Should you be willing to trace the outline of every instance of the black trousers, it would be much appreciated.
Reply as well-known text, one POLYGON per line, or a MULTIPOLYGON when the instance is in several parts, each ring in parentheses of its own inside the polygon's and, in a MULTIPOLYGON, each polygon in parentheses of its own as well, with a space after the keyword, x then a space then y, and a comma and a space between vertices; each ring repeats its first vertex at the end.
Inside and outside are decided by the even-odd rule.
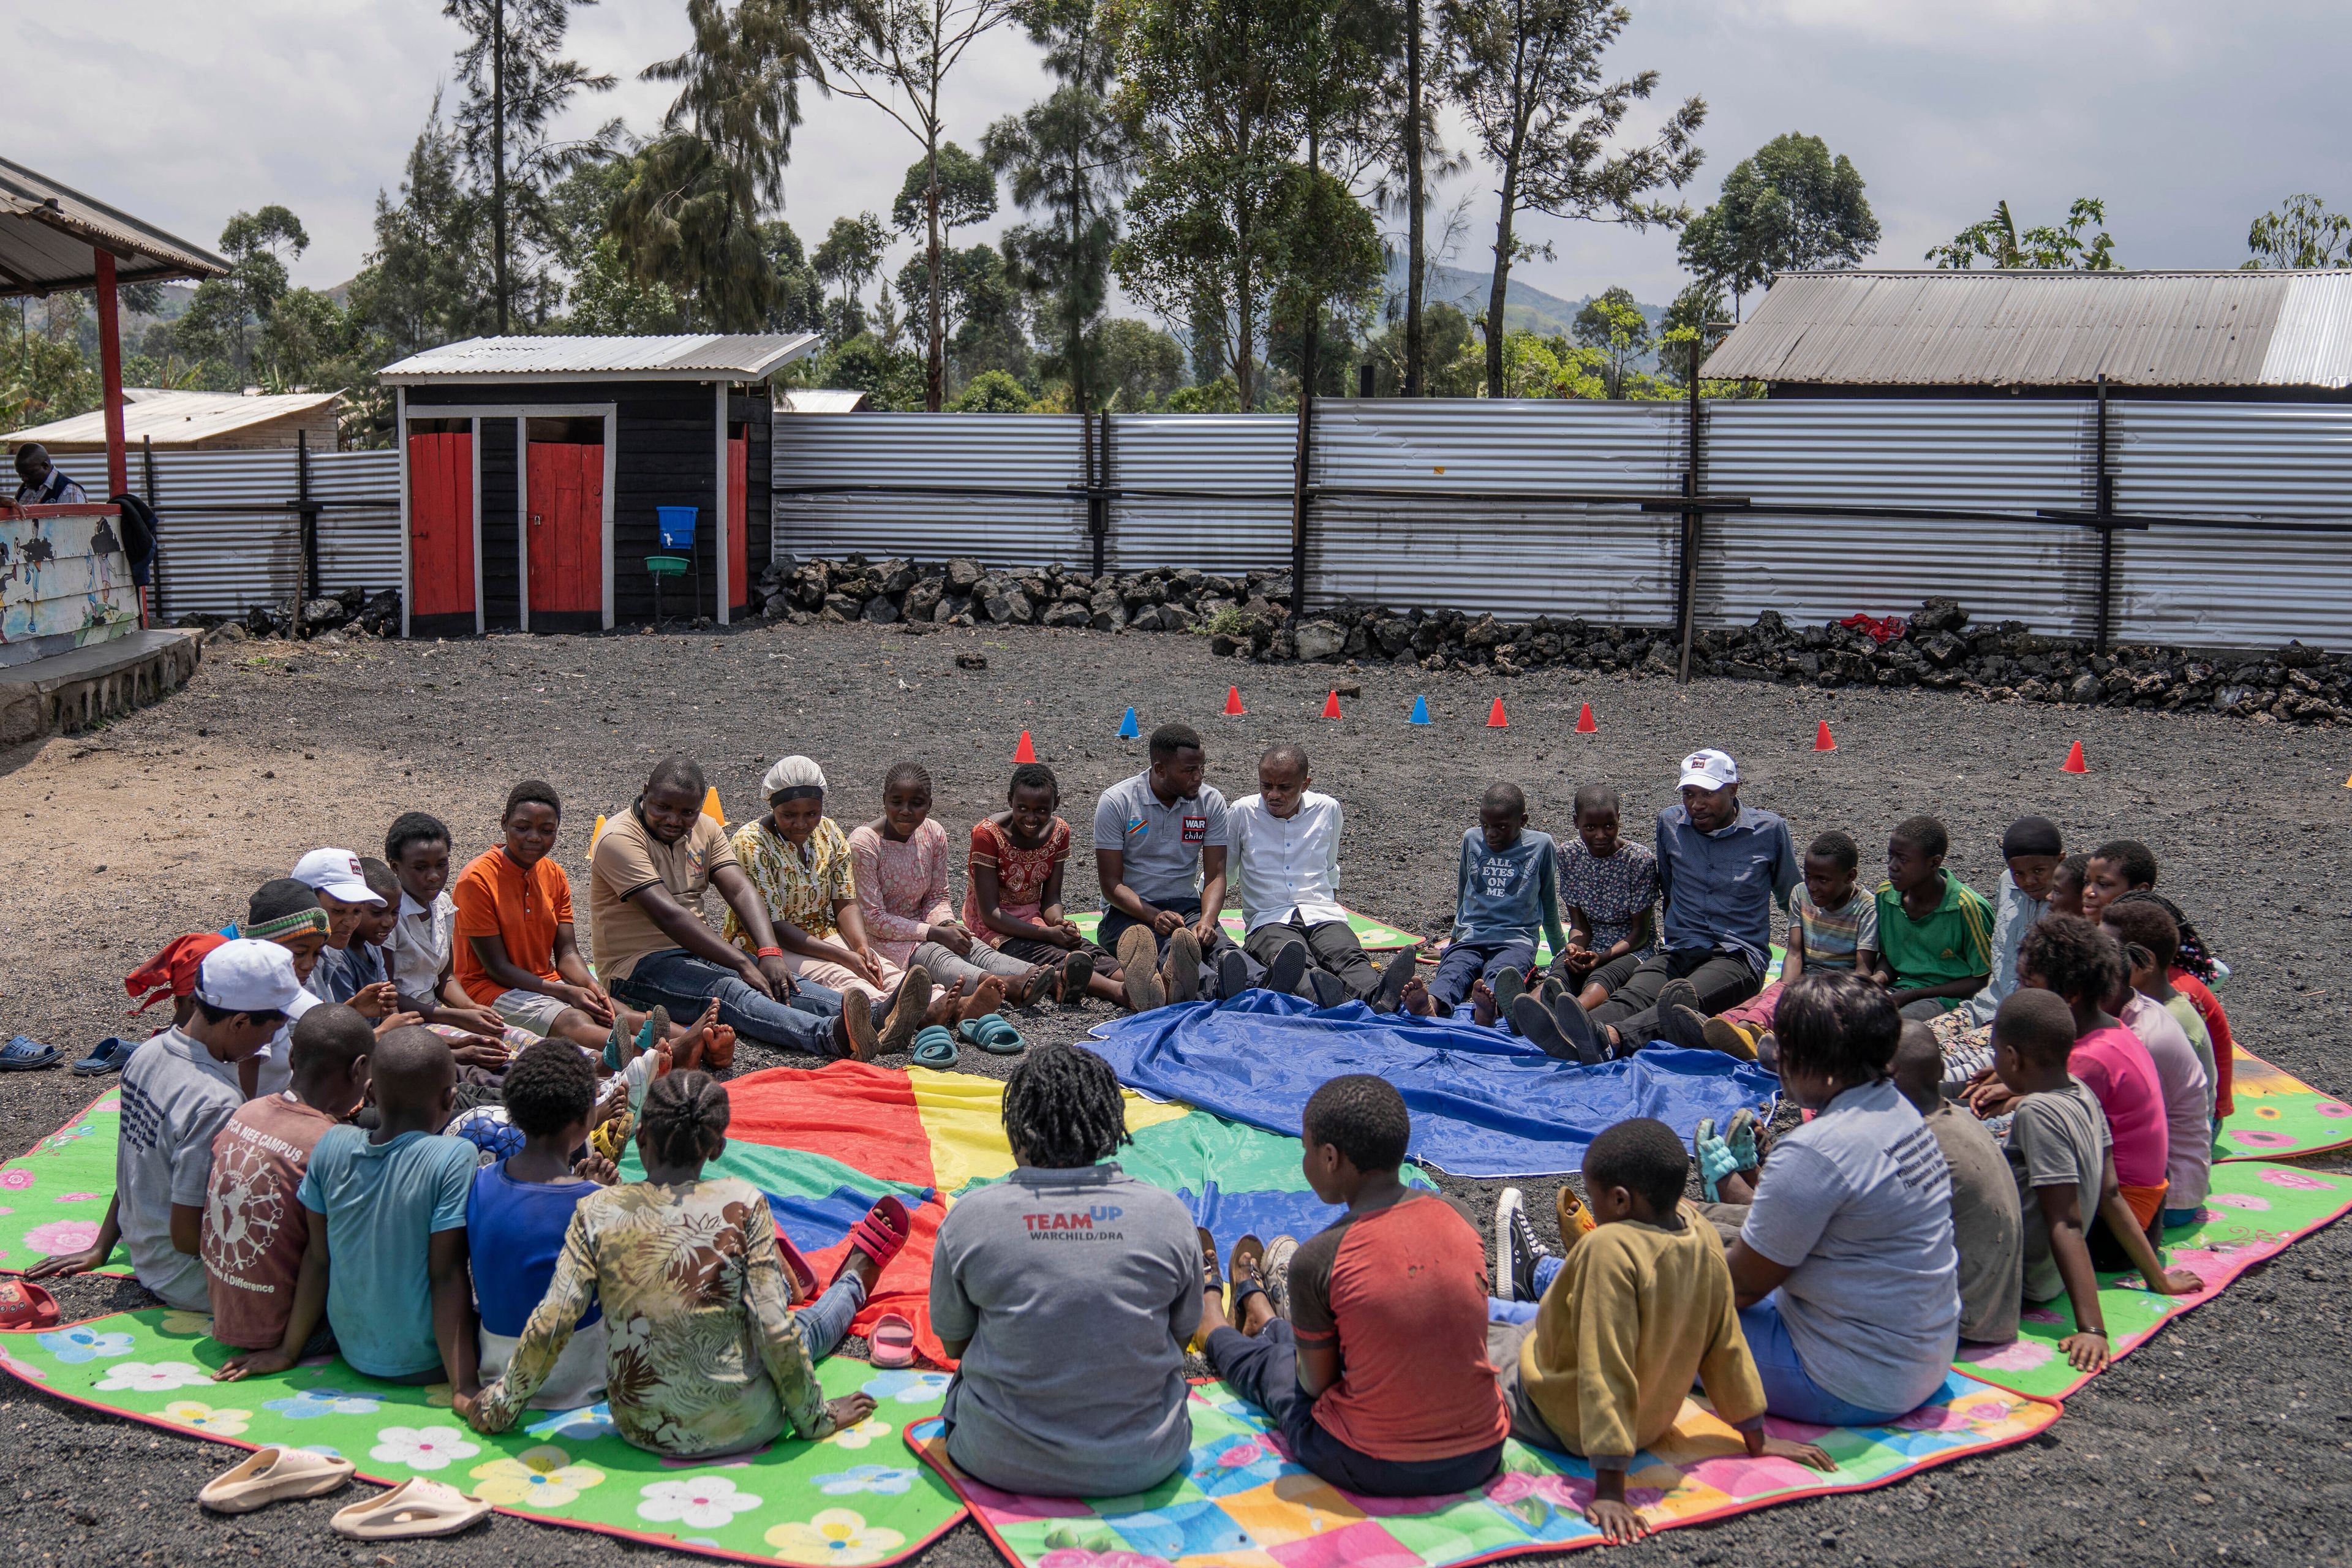
POLYGON ((1685 949, 1656 953, 1644 960, 1591 1016, 1597 1025, 1615 1025, 1623 1046, 1636 1049, 1656 1037, 1656 1001, 1664 985, 1672 979, 1687 979, 1698 992, 1701 1012, 1710 1016, 1755 995, 1761 988, 1761 978, 1743 955, 1711 950, 1685 949))
POLYGON ((1269 922, 1248 933, 1243 947, 1247 957, 1268 967, 1286 946, 1304 945, 1309 952, 1311 966, 1336 974, 1352 998, 1361 1001, 1372 996, 1379 987, 1379 974, 1347 921, 1336 921, 1311 924, 1290 921, 1269 922))

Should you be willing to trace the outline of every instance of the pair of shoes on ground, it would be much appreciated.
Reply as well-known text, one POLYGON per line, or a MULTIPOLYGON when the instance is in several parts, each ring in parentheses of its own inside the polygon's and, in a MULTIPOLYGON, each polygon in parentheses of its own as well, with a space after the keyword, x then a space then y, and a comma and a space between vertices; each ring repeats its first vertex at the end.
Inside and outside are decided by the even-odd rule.
MULTIPOLYGON (((325 1496, 350 1482, 356 1468, 350 1460, 308 1450, 272 1446, 261 1448, 202 1488, 197 1500, 205 1510, 226 1514, 248 1513, 276 1501, 325 1496)), ((444 1483, 419 1478, 404 1481, 379 1494, 338 1510, 329 1522, 337 1533, 354 1540, 389 1541, 448 1535, 470 1527, 491 1512, 491 1505, 444 1483)))
POLYGON ((1171 935, 1163 962, 1156 934, 1149 926, 1131 925, 1120 934, 1115 954, 1120 966, 1124 999, 1130 1012, 1146 1012, 1174 1003, 1192 1001, 1199 994, 1201 950, 1197 937, 1189 926, 1182 926, 1171 935))

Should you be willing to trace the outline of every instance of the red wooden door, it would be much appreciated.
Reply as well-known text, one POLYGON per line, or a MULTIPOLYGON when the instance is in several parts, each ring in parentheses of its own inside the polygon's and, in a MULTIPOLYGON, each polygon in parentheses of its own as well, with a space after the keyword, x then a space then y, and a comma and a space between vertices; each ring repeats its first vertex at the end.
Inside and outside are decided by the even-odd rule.
POLYGON ((415 434, 409 437, 411 563, 409 606, 411 617, 458 614, 470 617, 476 611, 474 500, 472 437, 468 432, 415 434))
POLYGON ((529 444, 527 508, 529 605, 531 613, 601 613, 603 603, 603 495, 604 449, 601 444, 532 442, 529 444))
POLYGON ((728 581, 730 611, 745 606, 749 597, 747 527, 748 512, 748 437, 730 436, 729 442, 728 581))

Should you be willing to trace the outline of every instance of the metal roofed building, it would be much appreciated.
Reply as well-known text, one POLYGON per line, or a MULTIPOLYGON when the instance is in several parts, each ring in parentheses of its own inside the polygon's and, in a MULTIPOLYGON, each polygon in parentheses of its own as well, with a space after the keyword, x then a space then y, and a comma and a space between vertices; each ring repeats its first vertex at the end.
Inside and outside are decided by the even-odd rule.
POLYGON ((2110 397, 2209 401, 2352 401, 2352 271, 1854 271, 1789 273, 1777 278, 1752 315, 1729 334, 1703 365, 1704 377, 1762 382, 1774 398, 1986 396, 2091 397, 2103 376, 2110 397))
MULTIPOLYGON (((340 392, 263 395, 131 387, 123 389, 124 436, 131 444, 151 443, 159 451, 293 449, 304 434, 313 453, 337 449, 340 392)), ((0 436, 0 443, 10 447, 28 441, 38 442, 54 454, 100 452, 107 447, 103 409, 0 436)))
POLYGON ((463 635, 493 629, 586 631, 651 619, 657 599, 647 557, 677 552, 661 545, 656 508, 695 508, 694 579, 663 590, 665 615, 708 613, 725 623, 746 605, 751 581, 770 553, 772 409, 765 378, 820 346, 815 333, 800 334, 477 338, 422 352, 384 369, 378 379, 394 389, 402 457, 404 616, 411 635, 463 635))

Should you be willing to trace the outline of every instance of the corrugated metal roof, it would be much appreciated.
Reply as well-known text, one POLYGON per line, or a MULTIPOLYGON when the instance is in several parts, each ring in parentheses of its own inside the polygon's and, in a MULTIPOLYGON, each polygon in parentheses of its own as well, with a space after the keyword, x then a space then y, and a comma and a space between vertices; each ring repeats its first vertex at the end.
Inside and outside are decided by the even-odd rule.
POLYGON ((2102 374, 2118 386, 2341 388, 2352 384, 2352 271, 2072 272, 2067 271, 1797 272, 1777 278, 1754 314, 1726 339, 1703 366, 1706 377, 1833 385, 2088 386, 2102 374))
MULTIPOLYGON (((126 437, 132 445, 151 437, 158 448, 191 445, 287 417, 334 407, 341 395, 336 392, 250 396, 231 393, 142 390, 136 394, 126 388, 124 421, 126 437)), ((102 443, 106 439, 102 409, 0 436, 0 443, 102 443)))
POLYGON ((775 335, 716 334, 606 337, 517 336, 477 338, 429 350, 384 368, 379 377, 386 384, 521 381, 553 382, 600 379, 707 381, 762 378, 781 366, 814 352, 822 341, 814 332, 775 335))
POLYGON ((93 288, 95 284, 94 246, 116 255, 118 284, 216 277, 228 271, 227 263, 213 254, 13 162, 0 157, 0 297, 93 288))

